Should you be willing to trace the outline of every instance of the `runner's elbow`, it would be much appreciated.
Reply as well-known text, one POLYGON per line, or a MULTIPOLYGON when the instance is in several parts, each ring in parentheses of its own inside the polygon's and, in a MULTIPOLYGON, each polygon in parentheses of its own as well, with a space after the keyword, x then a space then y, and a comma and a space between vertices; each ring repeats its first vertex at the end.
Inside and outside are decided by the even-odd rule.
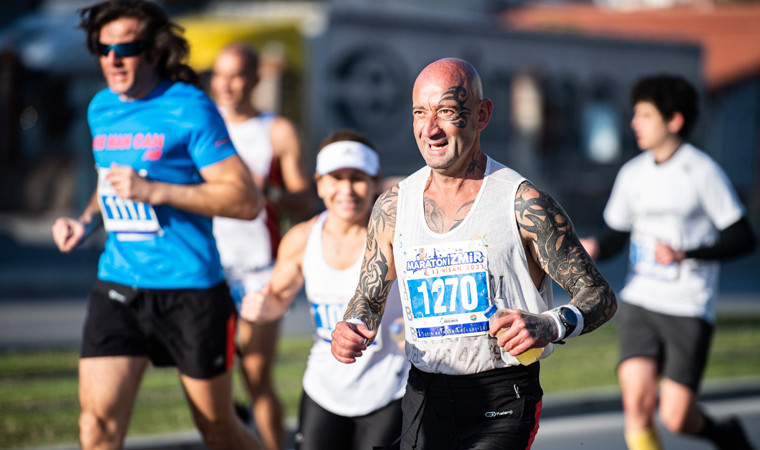
POLYGON ((263 209, 264 205, 263 197, 258 189, 252 189, 247 191, 249 193, 237 203, 237 210, 233 218, 244 220, 253 220, 260 214, 263 209))
POLYGON ((258 217, 262 209, 261 205, 257 204, 247 204, 241 206, 236 218, 243 220, 252 220, 258 217))

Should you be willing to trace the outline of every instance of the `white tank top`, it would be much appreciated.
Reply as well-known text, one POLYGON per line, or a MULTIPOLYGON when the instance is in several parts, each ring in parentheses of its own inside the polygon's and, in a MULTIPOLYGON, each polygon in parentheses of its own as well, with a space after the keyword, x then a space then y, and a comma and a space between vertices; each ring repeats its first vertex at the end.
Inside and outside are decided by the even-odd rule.
POLYGON ((394 320, 401 317, 401 306, 397 288, 393 288, 388 298, 382 322, 375 340, 354 364, 344 364, 337 361, 331 352, 331 333, 337 323, 342 320, 348 301, 352 298, 358 284, 363 252, 352 266, 343 270, 334 269, 327 264, 323 257, 322 232, 328 213, 324 211, 318 218, 311 230, 304 256, 303 271, 306 293, 316 328, 315 342, 310 352, 303 380, 304 391, 323 408, 335 414, 348 417, 361 416, 377 410, 403 396, 410 365, 404 353, 391 338, 389 328, 394 320))
MULTIPOLYGON (((546 275, 539 290, 530 277, 527 259, 514 215, 514 200, 518 187, 526 178, 488 157, 484 180, 468 216, 454 229, 442 234, 431 232, 424 217, 423 192, 430 175, 430 168, 426 166, 400 183, 394 243, 394 257, 405 315, 406 352, 409 359, 418 369, 426 372, 456 375, 477 373, 497 368, 520 364, 515 358, 502 351, 488 333, 488 323, 484 313, 497 295, 504 299, 507 307, 540 313, 552 307, 551 279, 546 275)), ((542 357, 546 357, 554 350, 551 344, 545 348, 542 357)))
MULTIPOLYGON (((259 270, 272 264, 276 253, 273 241, 278 240, 279 232, 271 223, 266 210, 263 210, 255 220, 241 220, 223 217, 214 217, 213 222, 214 233, 223 266, 228 273, 236 273, 259 270)), ((239 155, 251 172, 266 178, 270 175, 273 157, 273 150, 270 137, 270 129, 275 115, 262 115, 240 123, 227 123, 227 128, 232 141, 239 155)))

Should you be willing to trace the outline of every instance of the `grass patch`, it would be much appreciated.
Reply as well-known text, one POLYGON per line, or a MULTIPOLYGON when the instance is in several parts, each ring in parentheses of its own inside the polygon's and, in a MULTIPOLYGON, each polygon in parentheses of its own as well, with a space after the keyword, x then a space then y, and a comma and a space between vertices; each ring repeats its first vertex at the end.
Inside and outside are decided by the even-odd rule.
MULTIPOLYGON (((77 442, 77 418, 79 409, 77 397, 77 351, 13 351, 0 353, 0 448, 9 448, 77 442)), ((546 395, 598 388, 616 388, 617 339, 615 325, 613 321, 592 333, 572 340, 566 345, 560 346, 550 358, 542 362, 542 384, 546 395)), ((150 367, 147 371, 138 395, 129 433, 133 436, 189 429, 194 426, 174 369, 150 367)), ((760 315, 719 318, 705 378, 711 380, 730 377, 745 377, 760 373, 760 358, 747 356, 755 355, 760 344, 760 315)), ((274 375, 287 417, 296 418, 301 389, 301 380, 312 341, 311 336, 286 336, 279 341, 274 375)), ((245 402, 246 396, 240 376, 236 371, 235 397, 245 402)))

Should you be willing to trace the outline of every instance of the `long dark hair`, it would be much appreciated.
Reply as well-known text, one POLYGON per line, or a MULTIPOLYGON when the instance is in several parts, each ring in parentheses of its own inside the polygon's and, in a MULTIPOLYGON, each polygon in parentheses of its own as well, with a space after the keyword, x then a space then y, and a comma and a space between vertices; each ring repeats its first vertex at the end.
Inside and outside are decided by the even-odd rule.
POLYGON ((81 21, 78 28, 84 29, 87 35, 86 40, 87 48, 92 54, 97 55, 97 45, 102 27, 111 22, 124 17, 137 19, 141 25, 141 37, 147 44, 146 50, 150 58, 158 60, 157 69, 161 78, 173 81, 180 81, 199 86, 200 82, 198 74, 184 62, 189 58, 189 45, 187 41, 182 35, 184 29, 170 20, 166 12, 157 4, 142 0, 110 0, 80 9, 81 21))

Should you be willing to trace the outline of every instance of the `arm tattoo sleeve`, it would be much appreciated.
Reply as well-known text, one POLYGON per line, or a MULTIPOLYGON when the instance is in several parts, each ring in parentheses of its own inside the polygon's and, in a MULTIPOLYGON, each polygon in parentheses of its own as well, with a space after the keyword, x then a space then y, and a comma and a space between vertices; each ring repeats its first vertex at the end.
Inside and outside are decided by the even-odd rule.
POLYGON ((550 276, 572 296, 572 303, 581 310, 584 316, 584 333, 592 331, 613 317, 617 307, 617 302, 614 292, 599 271, 580 243, 570 219, 560 205, 549 196, 533 187, 530 183, 525 182, 519 187, 515 201, 515 212, 519 227, 529 235, 536 252, 537 261, 544 271, 550 276))
POLYGON ((377 330, 384 310, 386 300, 394 279, 389 277, 392 261, 392 247, 388 245, 383 246, 379 239, 392 239, 395 228, 398 187, 394 186, 379 197, 373 209, 368 227, 365 255, 363 260, 359 282, 355 293, 347 307, 344 318, 357 317, 363 320, 370 329, 377 330))

